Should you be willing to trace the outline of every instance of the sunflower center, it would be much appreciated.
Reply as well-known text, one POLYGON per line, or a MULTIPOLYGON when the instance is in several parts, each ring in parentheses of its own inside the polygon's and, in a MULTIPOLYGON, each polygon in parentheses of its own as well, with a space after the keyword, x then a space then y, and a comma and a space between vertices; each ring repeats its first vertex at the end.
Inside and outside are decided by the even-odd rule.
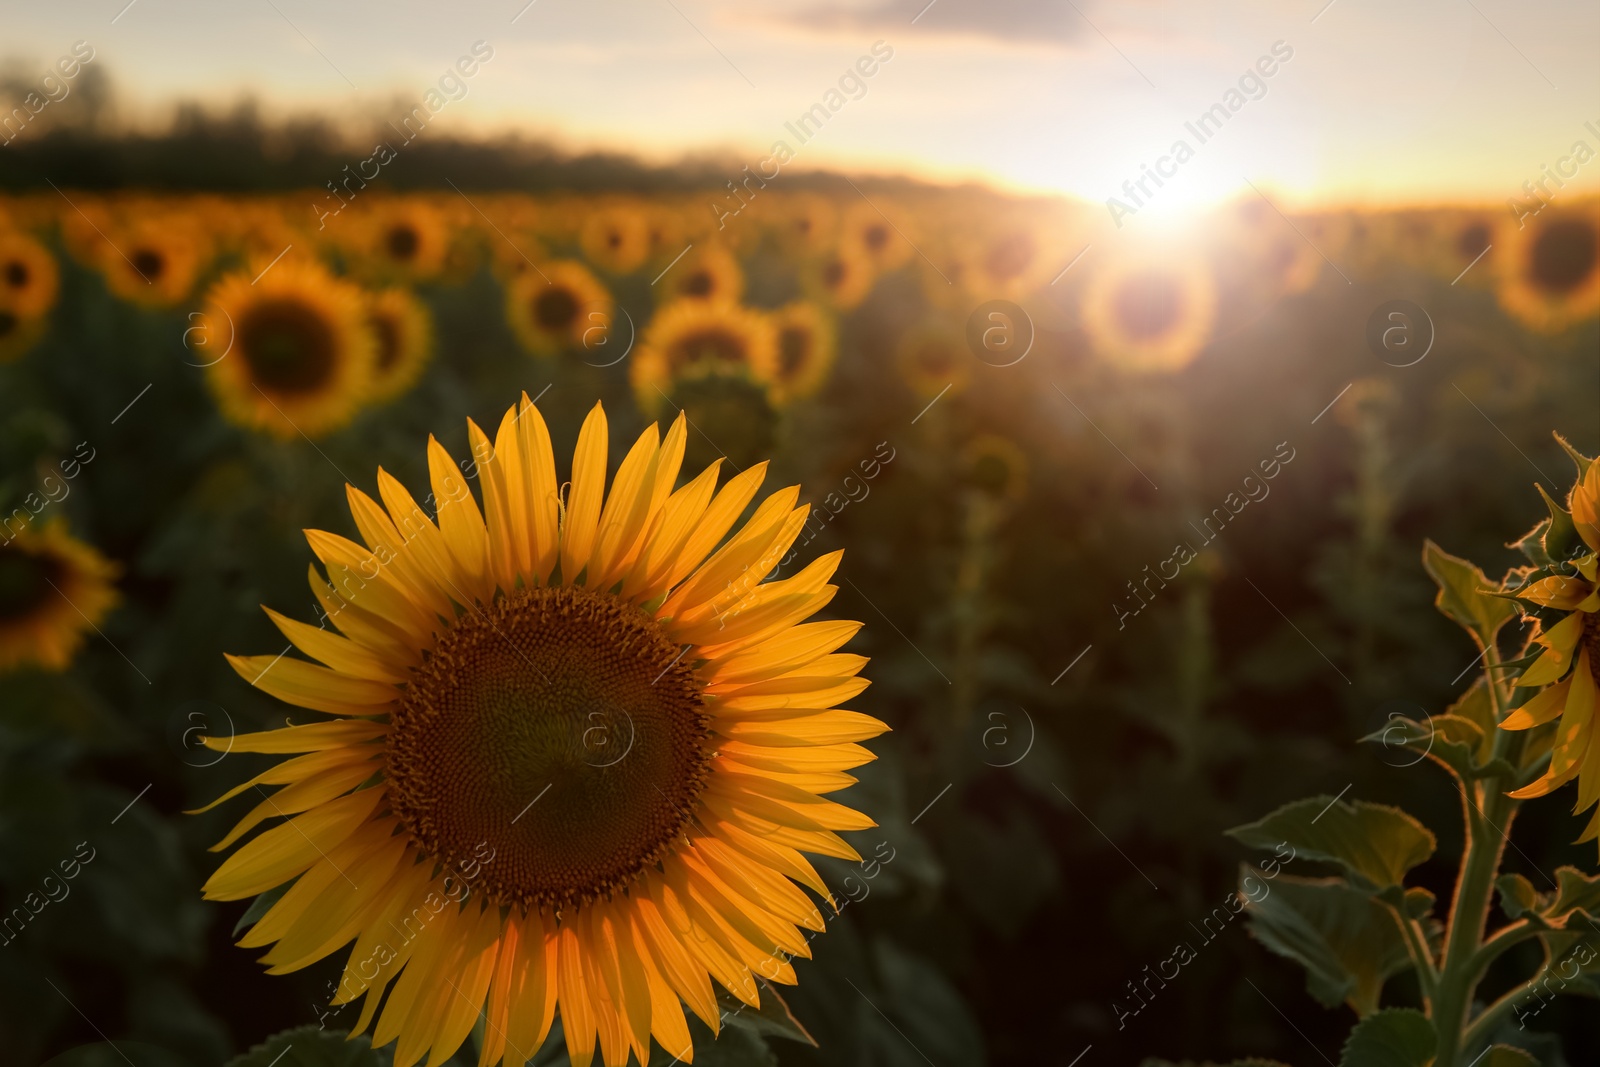
POLYGON ((161 277, 165 268, 165 257, 159 252, 149 249, 138 249, 132 254, 131 261, 138 273, 148 281, 153 281, 161 277))
POLYGON ((1115 299, 1117 318, 1127 333, 1136 338, 1147 339, 1161 337, 1179 320, 1182 301, 1178 285, 1171 279, 1157 275, 1145 275, 1131 280, 1121 288, 1115 299))
POLYGON ((577 299, 569 290, 559 287, 550 287, 542 291, 536 299, 534 305, 534 316, 539 326, 548 331, 558 331, 570 327, 577 315, 579 308, 577 299))
POLYGON ((20 289, 26 286, 30 278, 30 274, 27 264, 19 261, 11 261, 6 264, 4 276, 7 283, 10 287, 20 289))
POLYGON ((697 270, 689 275, 684 284, 682 290, 686 294, 691 296, 702 297, 709 295, 713 288, 713 280, 710 273, 705 270, 697 270))
POLYGON ((1580 220, 1566 220, 1551 224, 1537 237, 1532 251, 1531 272, 1535 281, 1548 292, 1564 293, 1578 286, 1594 268, 1596 260, 1596 235, 1592 226, 1580 220))
POLYGON ((336 339, 331 324, 313 308, 298 300, 278 298, 267 300, 249 309, 238 324, 237 338, 241 353, 258 385, 282 393, 300 393, 315 391, 333 375, 336 339))
POLYGON ((888 244, 888 229, 881 225, 875 224, 868 227, 864 233, 864 242, 869 249, 875 252, 882 250, 888 244))
POLYGON ((413 258, 419 249, 420 241, 417 232, 409 226, 399 225, 389 229, 385 236, 385 242, 388 253, 396 260, 407 261, 413 258))
POLYGON ((1596 682, 1600 687, 1600 614, 1592 613, 1586 613, 1583 625, 1583 645, 1589 654, 1590 671, 1596 682))
POLYGON ((51 583, 59 586, 62 575, 62 566, 53 557, 30 554, 15 549, 9 550, 0 549, 0 624, 28 618, 55 592, 51 583))
POLYGON ((715 325, 687 332, 673 347, 673 366, 680 367, 703 361, 710 361, 739 364, 743 363, 746 355, 746 348, 743 338, 732 330, 715 325))
POLYGON ((823 268, 822 277, 825 284, 830 288, 835 288, 842 284, 846 278, 848 268, 840 259, 832 259, 823 268))
POLYGON ((15 332, 20 322, 19 318, 11 312, 0 309, 0 338, 8 337, 15 332))
POLYGON ((518 590, 489 608, 457 618, 418 671, 393 715, 387 763, 394 810, 425 852, 448 865, 468 862, 487 845, 495 859, 482 865, 481 890, 498 903, 562 908, 607 896, 625 886, 663 856, 684 831, 707 771, 709 729, 699 686, 678 650, 649 618, 608 594, 563 587, 518 590))

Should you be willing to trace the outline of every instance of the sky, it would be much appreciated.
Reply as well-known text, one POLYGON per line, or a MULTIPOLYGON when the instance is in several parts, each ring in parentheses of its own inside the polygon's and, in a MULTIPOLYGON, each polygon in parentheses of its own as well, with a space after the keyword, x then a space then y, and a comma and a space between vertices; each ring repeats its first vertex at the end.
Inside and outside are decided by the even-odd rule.
MULTIPOLYGON (((1501 204, 1584 140, 1600 151, 1600 2, 1492 0, 1228 0, 1185 4, 1139 0, 886 0, 504 0, 444 3, 284 0, 92 0, 15 6, 3 16, 0 61, 40 73, 83 40, 116 83, 126 115, 150 122, 184 99, 222 108, 251 95, 271 114, 313 111, 338 121, 398 118, 480 40, 492 53, 429 128, 461 137, 516 132, 576 150, 602 148, 659 162, 708 157, 756 166, 783 140, 794 153, 792 166, 914 176, 938 182, 977 181, 1017 192, 1060 193, 1103 202, 1185 140, 1193 152, 1163 188, 1159 207, 1173 210, 1245 195, 1252 185, 1294 204, 1466 201, 1501 204), (855 82, 822 131, 803 144, 786 127, 828 94, 863 56, 874 73, 855 82), (1258 61, 1273 75, 1247 81, 1224 127, 1202 143, 1185 125, 1228 96, 1258 61)), ((1562 196, 1600 189, 1599 157, 1583 165, 1562 196)))

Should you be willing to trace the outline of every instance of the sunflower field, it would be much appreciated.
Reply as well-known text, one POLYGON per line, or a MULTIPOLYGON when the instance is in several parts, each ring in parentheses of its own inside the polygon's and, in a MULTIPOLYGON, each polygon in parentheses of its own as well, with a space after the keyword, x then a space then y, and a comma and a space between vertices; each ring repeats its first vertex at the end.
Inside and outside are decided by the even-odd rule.
POLYGON ((60 1067, 571 1065, 1245 1064, 1548 1067, 1600 1063, 1600 742, 1594 722, 1600 663, 1600 203, 1570 198, 1519 220, 1497 205, 1282 213, 1264 196, 1228 205, 1157 243, 1109 230, 1100 205, 815 173, 740 198, 693 181, 323 190, 137 191, 40 183, 0 197, 0 1063, 60 1067))

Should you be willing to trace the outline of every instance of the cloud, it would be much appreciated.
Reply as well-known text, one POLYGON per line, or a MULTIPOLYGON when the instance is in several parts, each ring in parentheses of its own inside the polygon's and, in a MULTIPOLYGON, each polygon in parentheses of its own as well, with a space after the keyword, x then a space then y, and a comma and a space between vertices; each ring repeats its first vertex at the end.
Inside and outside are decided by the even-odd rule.
POLYGON ((925 0, 876 0, 862 7, 823 3, 779 17, 786 27, 817 32, 859 31, 872 33, 909 32, 987 39, 1008 44, 1061 47, 1080 39, 1088 26, 1072 5, 1058 0, 937 0, 924 10, 925 0))

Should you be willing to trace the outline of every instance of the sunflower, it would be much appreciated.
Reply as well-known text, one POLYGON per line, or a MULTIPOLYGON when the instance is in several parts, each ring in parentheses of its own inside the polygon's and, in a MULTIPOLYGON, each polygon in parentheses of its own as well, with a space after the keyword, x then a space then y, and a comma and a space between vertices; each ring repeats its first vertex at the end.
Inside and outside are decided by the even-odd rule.
POLYGON ((593 263, 609 273, 621 275, 632 273, 644 263, 651 250, 649 222, 643 210, 633 203, 619 201, 588 214, 581 229, 580 242, 584 255, 593 263))
POLYGON ((960 455, 962 480, 968 487, 993 500, 1012 503, 1022 498, 1026 491, 1028 476, 1028 463, 1025 453, 1011 439, 990 433, 984 433, 976 436, 963 447, 960 455))
POLYGON ((961 260, 965 268, 962 279, 951 277, 951 284, 965 285, 988 298, 1020 299, 1032 293, 1049 278, 1053 263, 1046 258, 1046 246, 1039 226, 1019 222, 1001 228, 973 241, 961 260))
POLYGON ((1208 340, 1215 320, 1216 293, 1209 269, 1202 261, 1178 256, 1159 258, 1151 255, 1114 260, 1096 271, 1086 286, 1080 310, 1085 328, 1102 355, 1134 371, 1176 370, 1188 364, 1208 340))
POLYGON ((1600 311, 1600 236, 1592 210, 1563 212, 1552 210, 1527 221, 1521 229, 1506 228, 1499 298, 1506 310, 1534 329, 1555 333, 1600 311))
POLYGON ((369 294, 367 304, 367 320, 375 350, 370 396, 372 402, 383 402, 399 396, 415 383, 433 353, 434 339, 432 319, 426 306, 410 291, 402 288, 392 288, 369 294))
POLYGON ((772 320, 775 333, 775 356, 772 374, 774 388, 781 403, 814 395, 826 382, 836 355, 836 331, 832 318, 813 303, 798 300, 773 313, 772 320))
POLYGON ((41 340, 47 331, 47 320, 41 316, 25 317, 8 308, 0 299, 0 363, 8 362, 22 356, 41 340))
POLYGON ((669 296, 715 303, 737 303, 744 289, 744 274, 735 256, 725 247, 719 244, 705 244, 696 247, 679 262, 668 269, 664 286, 669 296))
POLYGON ((871 291, 876 279, 876 271, 869 258, 850 242, 840 242, 838 246, 814 260, 808 261, 802 269, 802 286, 815 298, 838 310, 849 310, 859 305, 871 291))
POLYGON ((5 524, 0 550, 0 671, 30 663, 51 670, 65 669, 83 642, 87 631, 103 620, 118 598, 112 583, 120 569, 89 545, 70 536, 63 522, 53 521, 38 525, 17 523, 14 511, 5 524))
POLYGON ((733 369, 761 383, 772 381, 776 362, 776 347, 772 319, 759 311, 738 305, 717 305, 698 300, 679 300, 657 311, 646 330, 629 372, 638 403, 646 411, 657 411, 673 380, 694 366, 715 365, 733 369))
POLYGON ((38 318, 54 307, 59 290, 59 270, 54 258, 44 246, 28 234, 0 229, 0 306, 19 319, 38 318))
POLYGON ((377 353, 367 318, 367 301, 359 290, 312 262, 284 259, 251 281, 249 274, 233 274, 219 281, 210 293, 203 322, 218 335, 215 345, 226 353, 207 366, 208 382, 225 414, 236 423, 283 438, 321 435, 348 423, 367 397, 377 353))
POLYGON ((802 194, 780 203, 774 228, 780 244, 791 253, 805 255, 820 253, 835 239, 838 227, 837 213, 829 200, 816 194, 802 194))
POLYGON ((928 326, 909 333, 902 341, 897 352, 897 365, 903 379, 916 395, 926 400, 937 397, 948 391, 955 395, 965 390, 970 380, 972 355, 964 346, 964 338, 953 330, 939 326, 928 326))
POLYGON ((716 1032, 721 1020, 712 982, 758 1006, 756 975, 793 984, 790 956, 810 954, 798 927, 822 930, 822 913, 795 883, 830 897, 802 851, 855 859, 836 831, 871 827, 871 819, 820 796, 852 784, 848 771, 874 758, 859 744, 888 728, 869 716, 836 708, 865 689, 864 658, 835 652, 860 628, 857 622, 802 622, 830 602, 839 552, 822 557, 786 580, 763 582, 807 519, 795 487, 770 494, 738 532, 728 535, 766 475, 761 463, 716 490, 717 464, 674 491, 687 436, 681 417, 662 440, 652 425, 623 459, 606 498, 607 421, 597 404, 581 428, 565 498, 543 417, 526 396, 502 418, 495 441, 468 422, 483 498, 479 504, 438 441, 428 445, 437 526, 395 479, 379 469, 380 504, 352 486, 346 492, 365 546, 319 530, 307 534, 328 575, 310 582, 338 632, 268 614, 310 658, 229 657, 238 672, 264 691, 330 719, 206 743, 243 752, 299 753, 215 802, 266 784, 281 785, 216 847, 226 848, 273 814, 291 817, 238 848, 204 885, 208 899, 239 900, 289 886, 242 939, 276 974, 297 970, 351 945, 335 1004, 365 997, 355 1030, 396 1045, 396 1067, 449 1059, 484 1013, 482 1064, 520 1063, 540 1048, 558 1010, 572 1063, 624 1067, 631 1053, 648 1063, 651 1039, 687 1063, 694 1054, 680 1001, 716 1032))
MULTIPOLYGON (((1557 561, 1554 572, 1516 591, 1518 597, 1543 608, 1569 612, 1559 622, 1542 631, 1533 639, 1543 650, 1514 683, 1521 688, 1540 688, 1539 692, 1501 723, 1502 729, 1523 730, 1543 725, 1560 717, 1548 771, 1542 778, 1509 795, 1519 798, 1541 797, 1577 778, 1578 792, 1575 815, 1592 807, 1600 800, 1600 741, 1596 741, 1596 697, 1600 687, 1600 582, 1597 578, 1597 561, 1600 557, 1600 462, 1584 460, 1587 466, 1568 498, 1571 521, 1586 550, 1566 565, 1557 561)), ((1578 841, 1600 838, 1600 812, 1598 808, 1578 841)))
POLYGON ((379 274, 416 281, 434 279, 444 269, 450 249, 450 229, 443 214, 421 198, 406 198, 380 204, 365 220, 360 237, 364 255, 362 265, 376 268, 379 274))
POLYGON ((613 313, 613 303, 608 291, 583 264, 575 261, 560 261, 522 272, 508 283, 506 291, 507 318, 515 336, 531 354, 550 355, 563 350, 588 349, 605 342, 613 313))
POLYGON ((175 213, 163 212, 126 223, 107 233, 107 240, 98 245, 98 263, 111 292, 124 300, 150 307, 173 307, 188 298, 211 255, 208 239, 196 230, 185 217, 175 213))
POLYGON ((891 271, 905 264, 914 255, 914 248, 906 234, 913 228, 905 213, 892 206, 886 212, 879 206, 864 200, 853 205, 845 212, 840 229, 841 243, 853 246, 879 274, 891 271))

